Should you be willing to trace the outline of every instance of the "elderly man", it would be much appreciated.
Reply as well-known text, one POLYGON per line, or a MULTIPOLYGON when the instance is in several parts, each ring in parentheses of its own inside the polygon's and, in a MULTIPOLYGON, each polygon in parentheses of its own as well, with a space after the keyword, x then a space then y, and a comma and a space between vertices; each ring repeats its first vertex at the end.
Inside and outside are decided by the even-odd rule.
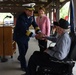
POLYGON ((35 9, 34 6, 36 4, 32 3, 29 3, 31 4, 27 4, 26 3, 24 12, 19 15, 16 22, 16 25, 14 29, 13 41, 14 39, 17 43, 19 50, 19 54, 18 59, 20 62, 21 68, 24 72, 26 69, 26 61, 25 57, 28 47, 29 36, 30 37, 35 37, 38 35, 35 35, 38 34, 41 35, 37 37, 41 38, 39 37, 43 37, 42 36, 41 32, 38 26, 35 21, 35 19, 33 15, 35 9), (35 34, 32 33, 34 32, 29 31, 29 28, 32 24, 34 28, 35 29, 36 34, 35 34))
MULTIPOLYGON (((50 64, 49 61, 50 61, 49 58, 53 60, 62 60, 66 58, 70 50, 71 42, 71 41, 69 34, 70 30, 69 26, 70 28, 68 21, 64 20, 65 19, 60 19, 58 23, 56 25, 56 29, 58 36, 56 41, 56 45, 52 48, 51 49, 49 48, 42 53, 38 52, 34 52, 34 53, 31 57, 28 64, 28 69, 25 75, 36 75, 36 69, 38 68, 35 68, 39 65, 50 64)), ((50 38, 51 41, 53 38, 50 38)))

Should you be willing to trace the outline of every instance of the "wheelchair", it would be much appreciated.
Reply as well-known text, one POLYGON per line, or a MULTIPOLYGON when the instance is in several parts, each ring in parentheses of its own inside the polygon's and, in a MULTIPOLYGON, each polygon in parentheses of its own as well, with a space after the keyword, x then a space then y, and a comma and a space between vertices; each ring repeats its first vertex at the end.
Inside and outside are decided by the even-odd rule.
POLYGON ((72 41, 70 51, 67 57, 63 60, 62 61, 58 60, 51 60, 50 58, 50 64, 45 64, 40 66, 39 64, 36 68, 36 75, 73 75, 72 71, 75 64, 75 60, 74 62, 73 58, 71 58, 72 53, 74 48, 76 45, 76 39, 75 41, 76 37, 74 33, 70 33, 69 35, 70 35, 72 41))

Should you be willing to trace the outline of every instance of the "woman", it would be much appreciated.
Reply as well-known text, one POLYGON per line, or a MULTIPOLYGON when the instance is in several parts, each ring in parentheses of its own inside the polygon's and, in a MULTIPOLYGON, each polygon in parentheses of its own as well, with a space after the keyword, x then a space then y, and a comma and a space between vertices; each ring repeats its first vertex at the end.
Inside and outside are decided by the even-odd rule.
MULTIPOLYGON (((50 34, 50 26, 51 28, 50 24, 50 20, 45 14, 45 8, 44 7, 40 7, 38 11, 38 17, 36 19, 37 25, 40 27, 41 31, 44 35, 49 36, 50 34)), ((47 40, 43 39, 42 40, 38 40, 39 48, 40 48, 40 52, 43 52, 46 48, 47 50, 47 40)))

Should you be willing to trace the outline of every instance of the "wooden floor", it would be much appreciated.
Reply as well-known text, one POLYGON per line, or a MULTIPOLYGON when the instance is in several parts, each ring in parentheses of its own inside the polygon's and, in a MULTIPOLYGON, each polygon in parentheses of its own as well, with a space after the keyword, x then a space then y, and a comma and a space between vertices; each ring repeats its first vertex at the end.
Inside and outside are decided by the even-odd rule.
MULTIPOLYGON (((12 60, 10 56, 7 56, 8 60, 9 61, 5 62, 4 63, 0 62, 0 75, 21 75, 25 73, 19 69, 20 67, 19 61, 17 60, 18 52, 18 47, 16 50, 16 53, 14 53, 12 60)), ((35 38, 31 38, 29 42, 29 47, 26 57, 28 63, 28 60, 31 55, 35 50, 39 50, 37 40, 35 38)), ((73 71, 74 75, 76 75, 76 65, 73 69, 73 71)))

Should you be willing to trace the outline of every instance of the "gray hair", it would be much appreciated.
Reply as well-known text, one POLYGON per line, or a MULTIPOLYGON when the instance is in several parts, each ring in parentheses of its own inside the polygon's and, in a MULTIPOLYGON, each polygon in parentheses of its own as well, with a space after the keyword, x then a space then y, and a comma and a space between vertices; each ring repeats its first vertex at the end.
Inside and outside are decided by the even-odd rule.
POLYGON ((70 28, 68 29, 64 29, 64 32, 66 32, 70 33, 70 28))

